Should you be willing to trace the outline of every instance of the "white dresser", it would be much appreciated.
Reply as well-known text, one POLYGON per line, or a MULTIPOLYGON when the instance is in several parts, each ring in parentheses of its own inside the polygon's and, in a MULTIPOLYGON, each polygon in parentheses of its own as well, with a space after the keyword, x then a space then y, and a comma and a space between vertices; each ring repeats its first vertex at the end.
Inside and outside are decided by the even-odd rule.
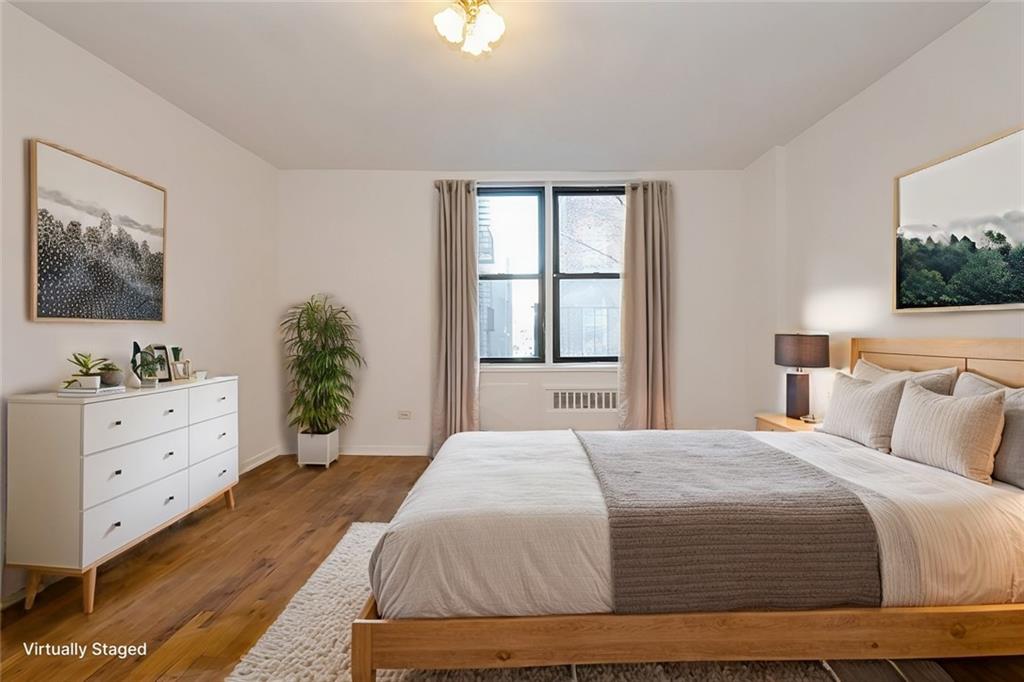
POLYGON ((43 574, 80 575, 83 580, 83 610, 89 614, 93 608, 97 566, 222 495, 229 509, 234 507, 233 486, 238 482, 238 402, 237 377, 220 377, 192 383, 170 384, 105 396, 64 398, 53 393, 10 396, 8 400, 6 564, 28 569, 25 608, 31 608, 43 574))

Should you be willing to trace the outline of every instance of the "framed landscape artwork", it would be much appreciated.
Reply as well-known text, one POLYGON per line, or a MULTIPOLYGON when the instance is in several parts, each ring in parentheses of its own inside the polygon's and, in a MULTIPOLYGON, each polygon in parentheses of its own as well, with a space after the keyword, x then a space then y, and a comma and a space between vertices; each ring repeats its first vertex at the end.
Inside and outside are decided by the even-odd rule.
POLYGON ((957 310, 982 310, 1024 308, 1024 130, 1018 129, 981 145, 904 174, 895 180, 896 241, 895 255, 894 310, 898 312, 957 310))
POLYGON ((166 189, 50 142, 30 140, 30 319, 40 321, 164 321, 165 289, 166 189))

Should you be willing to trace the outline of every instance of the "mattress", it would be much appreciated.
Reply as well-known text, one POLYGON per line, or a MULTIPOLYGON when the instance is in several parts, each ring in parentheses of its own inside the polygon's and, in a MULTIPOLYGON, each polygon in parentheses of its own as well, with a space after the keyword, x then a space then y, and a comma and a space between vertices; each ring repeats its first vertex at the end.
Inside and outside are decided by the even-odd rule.
MULTIPOLYGON (((449 439, 407 497, 376 548, 370 564, 370 579, 380 615, 385 618, 432 618, 603 613, 612 611, 611 555, 607 511, 599 484, 580 442, 572 431, 461 433, 449 439)), ((878 532, 883 606, 909 606, 1024 602, 1024 490, 999 482, 989 486, 923 464, 890 456, 841 438, 823 433, 756 432, 754 436, 847 482, 866 505, 878 532)))

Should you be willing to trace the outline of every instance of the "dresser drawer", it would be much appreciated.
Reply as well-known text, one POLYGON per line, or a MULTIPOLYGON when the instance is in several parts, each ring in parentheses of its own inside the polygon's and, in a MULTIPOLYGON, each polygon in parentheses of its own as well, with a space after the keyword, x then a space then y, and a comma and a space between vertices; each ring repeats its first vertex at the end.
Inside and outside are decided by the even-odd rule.
POLYGON ((114 447, 186 426, 188 422, 188 395, 186 390, 176 390, 163 393, 87 404, 84 408, 83 451, 88 454, 114 447))
POLYGON ((189 503, 191 508, 201 503, 230 485, 238 482, 238 458, 237 449, 233 449, 215 456, 189 468, 189 503))
POLYGON ((141 441, 87 456, 83 462, 83 508, 87 509, 187 467, 188 463, 188 428, 182 428, 141 441))
POLYGON ((226 414, 237 412, 238 408, 237 389, 237 382, 233 380, 219 382, 189 389, 189 422, 193 424, 226 414))
POLYGON ((182 471, 88 510, 83 513, 82 563, 86 566, 128 544, 188 510, 188 471, 182 471))
POLYGON ((230 448, 237 448, 238 442, 237 414, 232 413, 194 425, 189 427, 189 464, 194 465, 230 448))

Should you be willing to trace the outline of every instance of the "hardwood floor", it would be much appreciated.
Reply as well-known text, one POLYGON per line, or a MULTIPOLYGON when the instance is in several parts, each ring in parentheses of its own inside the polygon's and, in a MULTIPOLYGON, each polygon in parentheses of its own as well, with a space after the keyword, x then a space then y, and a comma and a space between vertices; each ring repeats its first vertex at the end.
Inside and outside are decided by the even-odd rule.
POLYGON ((424 457, 343 457, 326 471, 319 467, 298 468, 293 457, 280 457, 242 476, 236 492, 236 509, 228 511, 220 499, 99 569, 95 612, 88 617, 81 613, 80 580, 62 580, 41 591, 31 612, 17 604, 3 611, 0 632, 0 677, 6 682, 22 680, 222 679, 279 614, 354 521, 388 521, 428 462, 424 457), (87 655, 82 659, 25 655, 25 642, 66 643, 148 644, 147 656, 123 659, 87 655))
MULTIPOLYGON (((81 613, 79 580, 62 580, 41 591, 32 610, 26 613, 20 603, 5 610, 0 617, 0 675, 4 682, 45 680, 222 679, 264 632, 354 521, 388 521, 427 463, 423 457, 343 457, 328 470, 296 467, 294 457, 280 457, 243 476, 236 491, 237 509, 230 511, 218 500, 99 569, 95 612, 88 617, 81 613), (147 655, 122 659, 87 655, 83 660, 63 657, 26 656, 22 643, 148 644, 147 655)), ((942 665, 955 682, 1024 682, 1024 657, 1011 658, 944 661, 942 665)))

